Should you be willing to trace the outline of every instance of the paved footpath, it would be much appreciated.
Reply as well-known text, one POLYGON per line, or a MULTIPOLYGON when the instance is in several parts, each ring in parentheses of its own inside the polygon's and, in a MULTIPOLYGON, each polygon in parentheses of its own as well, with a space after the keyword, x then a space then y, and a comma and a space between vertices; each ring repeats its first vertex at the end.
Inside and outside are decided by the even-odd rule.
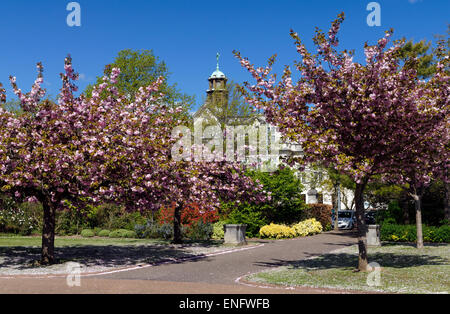
POLYGON ((240 278, 246 275, 264 270, 273 267, 288 265, 296 261, 320 255, 356 243, 354 234, 347 232, 328 232, 315 236, 288 240, 272 241, 260 241, 257 247, 247 248, 230 253, 208 256, 193 260, 150 266, 129 270, 83 277, 81 279, 81 287, 67 287, 66 277, 18 278, 0 279, 0 293, 122 293, 205 294, 215 293, 220 294, 244 294, 301 293, 347 293, 349 292, 329 289, 318 289, 306 288, 288 289, 271 286, 260 287, 243 282, 240 278))

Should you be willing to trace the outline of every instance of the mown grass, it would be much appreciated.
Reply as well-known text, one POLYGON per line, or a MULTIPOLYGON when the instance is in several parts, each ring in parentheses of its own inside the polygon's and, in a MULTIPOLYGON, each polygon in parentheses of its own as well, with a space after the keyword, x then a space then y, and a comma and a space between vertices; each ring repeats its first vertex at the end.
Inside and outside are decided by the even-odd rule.
MULTIPOLYGON (((74 236, 70 237, 55 237, 55 247, 80 246, 86 245, 89 246, 108 246, 110 245, 117 246, 161 244, 169 244, 170 240, 148 239, 117 238, 96 237, 90 238, 85 238, 78 236, 74 236)), ((39 236, 24 236, 4 235, 0 235, 0 247, 40 247, 42 243, 42 238, 39 236)))
POLYGON ((369 262, 375 262, 379 264, 379 282, 375 272, 353 272, 357 263, 357 247, 353 246, 330 254, 326 254, 316 258, 295 262, 290 265, 248 276, 247 280, 266 283, 290 286, 300 286, 323 287, 364 291, 376 291, 394 293, 450 293, 450 244, 434 245, 428 245, 423 249, 418 250, 412 245, 387 245, 377 248, 369 248, 369 262))
MULTIPOLYGON (((172 245, 170 240, 156 239, 141 239, 96 237, 84 238, 80 236, 55 237, 55 252, 56 264, 63 264, 69 261, 78 262, 87 267, 121 267, 146 263, 154 263, 201 256, 209 252, 226 248, 221 240, 201 241, 186 240, 182 245, 172 245)), ((11 273, 18 274, 22 271, 33 271, 41 266, 39 262, 41 253, 41 236, 19 236, 1 234, 0 239, 0 273, 11 273)))

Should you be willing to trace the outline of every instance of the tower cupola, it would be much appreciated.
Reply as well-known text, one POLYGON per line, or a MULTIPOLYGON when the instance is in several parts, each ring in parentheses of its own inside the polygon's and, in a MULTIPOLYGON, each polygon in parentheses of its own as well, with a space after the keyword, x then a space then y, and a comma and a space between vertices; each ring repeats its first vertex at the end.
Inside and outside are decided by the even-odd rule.
POLYGON ((211 75, 208 79, 209 83, 209 88, 207 91, 207 96, 206 103, 210 105, 215 105, 219 108, 222 107, 227 106, 228 98, 227 82, 227 78, 223 72, 219 68, 219 60, 221 54, 217 53, 217 66, 215 71, 211 75))

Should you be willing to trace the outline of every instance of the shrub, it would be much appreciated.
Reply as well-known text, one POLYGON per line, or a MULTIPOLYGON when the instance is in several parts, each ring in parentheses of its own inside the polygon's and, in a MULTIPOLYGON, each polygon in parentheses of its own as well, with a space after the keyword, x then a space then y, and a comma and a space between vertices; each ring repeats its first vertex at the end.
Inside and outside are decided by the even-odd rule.
POLYGON ((10 198, 1 195, 0 200, 0 232, 18 234, 26 236, 31 234, 38 229, 39 233, 42 229, 41 227, 42 207, 38 204, 32 204, 28 203, 18 204, 10 198))
POLYGON ((322 227, 328 227, 329 225, 330 229, 332 225, 331 214, 332 210, 332 206, 331 205, 321 204, 308 204, 304 212, 304 219, 314 219, 320 223, 322 227))
POLYGON ((89 227, 84 225, 83 225, 82 221, 77 214, 67 210, 56 213, 56 226, 55 230, 56 234, 62 236, 78 234, 84 229, 82 228, 89 227))
POLYGON ((214 224, 213 225, 213 230, 212 239, 221 240, 219 239, 224 239, 224 225, 227 223, 224 221, 219 221, 214 224))
POLYGON ((93 230, 95 235, 98 236, 100 231, 103 230, 101 228, 97 227, 96 226, 93 230))
MULTIPOLYGON (((408 242, 416 242, 417 240, 416 225, 402 225, 387 223, 383 223, 380 230, 381 234, 381 241, 408 242)), ((439 243, 450 243, 450 226, 435 227, 423 225, 423 238, 424 242, 439 243)))
MULTIPOLYGON (((185 206, 181 213, 181 222, 182 234, 190 239, 201 240, 206 240, 211 238, 213 231, 212 223, 216 222, 219 218, 217 210, 212 210, 201 208, 196 202, 185 206)), ((142 237, 144 233, 151 234, 155 234, 160 238, 169 239, 173 237, 174 207, 162 207, 159 212, 158 218, 160 226, 156 227, 151 225, 143 229, 138 227, 142 237)))
POLYGON ((296 175, 295 171, 288 167, 281 167, 274 172, 269 172, 255 171, 249 172, 249 176, 258 181, 263 185, 263 189, 271 193, 271 200, 260 205, 256 205, 264 215, 267 220, 275 223, 284 224, 289 224, 297 222, 301 217, 302 213, 305 208, 305 204, 302 198, 302 193, 303 187, 300 180, 296 175))
POLYGON ((124 233, 124 237, 127 238, 137 238, 137 236, 135 232, 136 231, 128 230, 124 233))
POLYGON ((269 225, 263 226, 260 230, 259 235, 263 238, 277 239, 292 238, 296 236, 296 231, 291 227, 285 225, 281 225, 272 223, 269 225))
POLYGON ((261 228, 259 233, 262 238, 280 239, 298 237, 302 237, 317 234, 322 232, 323 228, 320 222, 313 218, 298 223, 291 226, 281 225, 272 223, 261 228))
POLYGON ((395 222, 395 224, 398 224, 403 222, 403 213, 398 201, 394 200, 395 201, 391 201, 388 205, 388 208, 385 210, 380 212, 378 219, 378 221, 382 222, 386 220, 389 220, 389 222, 395 222))
MULTIPOLYGON (((135 225, 135 230, 136 237, 144 239, 144 238, 151 239, 149 238, 156 239, 171 239, 173 236, 173 223, 166 223, 161 225, 153 221, 149 220, 145 225, 135 225)), ((185 236, 188 231, 188 227, 182 225, 181 228, 182 235, 185 236)))
POLYGON ((138 238, 142 239, 147 238, 146 227, 146 225, 142 225, 136 224, 134 228, 135 228, 135 230, 137 237, 138 238))
MULTIPOLYGON (((159 237, 167 240, 173 238, 174 231, 173 228, 173 224, 167 223, 162 225, 161 225, 158 230, 158 235, 159 237)), ((182 228, 182 233, 184 233, 184 228, 182 228)))
POLYGON ((210 223, 206 222, 206 223, 201 220, 196 221, 198 222, 192 224, 191 226, 186 229, 186 236, 191 239, 194 240, 210 240, 213 233, 213 225, 210 223))
POLYGON ((226 220, 226 223, 231 224, 247 224, 246 235, 248 238, 257 237, 262 226, 267 225, 269 222, 262 212, 258 211, 254 206, 246 204, 242 204, 236 207, 233 211, 231 211, 226 220))
POLYGON ((99 206, 92 209, 88 216, 92 227, 96 227, 110 230, 121 229, 134 230, 134 226, 137 224, 145 224, 147 219, 144 215, 139 212, 127 212, 124 207, 114 204, 103 204, 99 206))
POLYGON ((89 229, 85 229, 81 231, 81 236, 84 237, 88 238, 90 237, 94 237, 95 234, 93 230, 89 229))
POLYGON ((383 223, 381 224, 386 225, 396 225, 396 220, 393 218, 387 218, 381 222, 383 223))
POLYGON ((302 192, 303 186, 293 170, 288 167, 280 167, 277 171, 269 173, 255 170, 247 172, 248 176, 262 184, 264 190, 270 193, 271 199, 257 205, 244 202, 223 204, 221 211, 224 220, 231 224, 247 224, 247 237, 255 237, 259 235, 259 230, 265 225, 271 222, 278 224, 291 224, 300 220, 305 208, 305 204, 302 198, 302 192))
MULTIPOLYGON (((109 237, 112 238, 121 238, 134 237, 130 234, 130 230, 122 229, 118 229, 110 232, 109 237)), ((135 235, 134 231, 131 231, 134 235, 135 235)))
POLYGON ((148 220, 146 224, 142 225, 140 224, 136 224, 134 228, 134 230, 136 233, 137 237, 142 239, 147 238, 147 239, 152 238, 160 238, 160 225, 152 220, 148 220))
POLYGON ((87 229, 91 229, 97 226, 96 225, 93 219, 97 210, 97 208, 91 205, 79 208, 75 206, 69 201, 65 201, 65 205, 67 209, 61 212, 57 213, 56 220, 56 226, 55 230, 58 235, 69 235, 80 234, 82 230, 87 229))
POLYGON ((433 240, 433 242, 442 243, 450 243, 450 225, 443 225, 434 229, 432 236, 430 233, 430 236, 433 240))
MULTIPOLYGON (((406 242, 416 242, 416 230, 415 226, 411 225, 400 225, 389 223, 383 223, 380 230, 380 237, 382 241, 392 241, 397 242, 401 241, 406 242)), ((395 221, 394 219, 391 221, 395 221)))
MULTIPOLYGON (((193 203, 194 204, 189 204, 184 207, 181 213, 181 224, 188 227, 195 225, 200 221, 207 223, 213 223, 219 220, 218 212, 215 210, 206 209, 202 208, 197 204, 193 203)), ((174 207, 161 207, 159 214, 159 222, 161 225, 168 224, 172 224, 174 220, 174 207)))
POLYGON ((99 231, 97 235, 100 237, 109 237, 110 235, 110 231, 105 229, 104 229, 100 231, 99 231))
POLYGON ((317 234, 322 232, 323 230, 322 224, 319 222, 314 218, 306 220, 292 226, 296 233, 296 236, 300 236, 302 237, 317 234))

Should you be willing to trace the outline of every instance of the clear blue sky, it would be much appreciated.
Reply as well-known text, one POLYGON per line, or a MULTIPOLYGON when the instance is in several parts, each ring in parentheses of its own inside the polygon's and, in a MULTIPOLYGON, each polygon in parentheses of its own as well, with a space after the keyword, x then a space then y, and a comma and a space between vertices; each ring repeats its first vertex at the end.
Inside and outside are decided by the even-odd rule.
POLYGON ((64 58, 69 52, 72 56, 75 68, 82 76, 78 84, 81 90, 102 74, 104 65, 112 62, 121 49, 153 49, 155 54, 167 63, 171 74, 170 83, 177 83, 180 90, 188 94, 195 95, 199 104, 207 88, 207 78, 215 69, 217 52, 221 53, 221 70, 233 81, 242 82, 250 79, 249 75, 231 53, 235 48, 257 65, 265 65, 268 58, 275 53, 279 54, 276 69, 279 73, 284 65, 290 64, 298 57, 288 32, 292 27, 305 41, 311 49, 315 26, 327 30, 331 21, 343 10, 347 15, 340 36, 342 48, 356 50, 358 60, 362 60, 364 42, 374 43, 391 27, 395 29, 394 38, 404 37, 418 41, 423 39, 432 40, 434 34, 445 34, 449 22, 450 0, 377 0, 381 7, 381 27, 369 27, 366 22, 367 14, 366 7, 370 0, 323 0, 317 1, 295 0, 158 0, 83 0, 77 1, 81 6, 81 27, 68 27, 66 23, 68 0, 3 0, 0 4, 0 80, 7 88, 9 100, 14 98, 8 80, 9 75, 15 75, 22 91, 29 91, 36 74, 35 63, 42 60, 45 68, 45 86, 51 95, 57 95, 60 87, 59 73, 63 70, 64 58))

